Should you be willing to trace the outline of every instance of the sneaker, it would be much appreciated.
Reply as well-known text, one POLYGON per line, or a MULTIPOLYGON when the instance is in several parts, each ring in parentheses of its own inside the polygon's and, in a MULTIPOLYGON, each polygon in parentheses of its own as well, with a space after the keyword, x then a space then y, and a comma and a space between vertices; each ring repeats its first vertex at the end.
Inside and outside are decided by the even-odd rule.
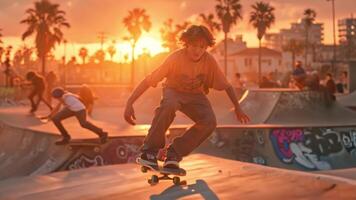
POLYGON ((158 167, 158 164, 156 155, 152 154, 153 153, 143 152, 140 157, 141 162, 143 165, 147 165, 155 167, 158 167))
POLYGON ((108 137, 108 133, 107 132, 104 132, 100 135, 99 139, 100 137, 100 142, 101 144, 105 144, 107 141, 108 137))
POLYGON ((181 160, 177 154, 174 150, 169 149, 167 153, 167 156, 164 162, 163 167, 163 168, 170 169, 177 169, 181 168, 179 166, 180 159, 181 160))
POLYGON ((63 137, 62 139, 55 142, 56 145, 64 145, 68 144, 71 138, 69 137, 63 137))

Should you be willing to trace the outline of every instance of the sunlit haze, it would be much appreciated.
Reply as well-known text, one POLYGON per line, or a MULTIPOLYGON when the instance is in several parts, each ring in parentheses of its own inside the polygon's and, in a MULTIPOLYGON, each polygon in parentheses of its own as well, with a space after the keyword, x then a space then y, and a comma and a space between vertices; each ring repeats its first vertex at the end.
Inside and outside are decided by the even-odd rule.
MULTIPOLYGON (((152 23, 152 27, 149 33, 144 33, 137 46, 136 51, 139 56, 145 47, 152 56, 166 50, 161 46, 160 29, 164 21, 169 18, 173 19, 175 24, 189 19, 193 19, 201 13, 215 13, 214 7, 217 1, 213 0, 196 0, 192 1, 182 0, 133 0, 129 2, 121 0, 67 0, 65 1, 52 1, 55 3, 59 3, 62 10, 66 11, 66 17, 71 26, 68 30, 64 29, 65 38, 67 39, 66 57, 78 56, 78 50, 82 47, 87 47, 90 55, 100 47, 98 36, 98 32, 105 32, 107 37, 104 44, 104 50, 111 44, 113 40, 116 42, 117 52, 114 57, 114 61, 122 61, 125 55, 131 56, 131 46, 122 39, 127 35, 127 31, 122 22, 123 18, 127 15, 129 9, 137 8, 144 8, 151 19, 152 23)), ((276 32, 282 28, 289 28, 291 22, 297 22, 302 16, 304 9, 311 8, 317 11, 316 22, 324 23, 324 43, 328 44, 332 44, 332 35, 331 4, 325 0, 302 0, 298 1, 290 0, 272 0, 268 1, 275 7, 276 18, 276 22, 268 32, 276 32)), ((22 45, 21 36, 25 29, 25 26, 19 23, 25 16, 25 10, 33 6, 33 0, 1 0, 0 5, 0 28, 2 28, 3 40, 5 45, 11 44, 16 48, 22 45)), ((243 34, 243 37, 249 47, 254 47, 258 45, 258 41, 256 38, 256 31, 248 22, 248 16, 251 10, 250 6, 252 2, 247 0, 241 0, 243 15, 243 20, 238 22, 229 35, 233 37, 237 34, 243 34)), ((343 0, 341 1, 336 1, 336 18, 338 19, 351 16, 356 11, 355 0, 343 0)), ((64 45, 56 46, 54 54, 57 59, 61 58, 64 54, 64 45)), ((222 39, 222 34, 216 35, 218 41, 222 39)), ((26 44, 32 46, 32 41, 27 39, 26 44)))

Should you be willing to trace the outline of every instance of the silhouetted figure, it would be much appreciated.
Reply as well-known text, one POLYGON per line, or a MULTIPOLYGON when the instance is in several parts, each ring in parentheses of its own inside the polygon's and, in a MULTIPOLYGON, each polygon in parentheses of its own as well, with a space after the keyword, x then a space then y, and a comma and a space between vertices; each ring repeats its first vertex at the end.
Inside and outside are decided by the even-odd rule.
POLYGON ((328 92, 334 101, 335 100, 336 100, 335 94, 336 92, 336 85, 334 81, 331 73, 327 73, 326 76, 325 82, 325 86, 328 92))
POLYGON ((232 82, 232 85, 235 89, 236 95, 239 100, 242 96, 244 91, 245 91, 245 87, 243 81, 241 79, 241 74, 239 73, 235 73, 235 75, 232 82))
POLYGON ((30 113, 35 113, 33 112, 37 111, 39 104, 41 101, 47 105, 50 110, 52 110, 52 106, 44 99, 44 94, 46 87, 45 81, 43 77, 35 72, 31 71, 26 74, 26 79, 31 83, 32 87, 32 89, 29 96, 28 97, 31 103, 31 108, 30 113))
POLYGON ((305 81, 305 86, 310 90, 317 91, 321 91, 320 79, 319 74, 315 71, 316 72, 312 72, 309 76, 308 74, 305 81))
POLYGON ((295 67, 292 73, 292 77, 295 82, 294 81, 295 86, 299 89, 303 89, 303 88, 305 85, 306 72, 302 66, 302 62, 301 61, 297 61, 295 65, 295 67))
POLYGON ((339 81, 336 85, 337 91, 339 93, 346 93, 348 90, 348 75, 347 71, 343 71, 340 75, 340 77, 339 81))

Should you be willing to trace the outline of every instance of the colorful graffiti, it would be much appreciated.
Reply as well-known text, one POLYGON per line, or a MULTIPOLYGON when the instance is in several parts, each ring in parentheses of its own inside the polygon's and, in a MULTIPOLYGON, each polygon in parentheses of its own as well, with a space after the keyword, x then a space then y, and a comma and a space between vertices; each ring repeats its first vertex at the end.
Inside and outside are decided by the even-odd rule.
POLYGON ((104 164, 104 160, 102 156, 98 155, 97 154, 94 158, 90 158, 84 155, 82 155, 77 159, 71 164, 70 164, 68 168, 69 170, 80 169, 92 167, 99 166, 103 166, 104 164))
POLYGON ((143 142, 144 137, 120 137, 116 138, 110 138, 109 142, 101 147, 101 152, 97 153, 90 149, 86 149, 84 148, 80 149, 76 152, 74 152, 74 157, 67 163, 62 167, 66 170, 78 169, 96 166, 108 165, 126 163, 134 163, 136 158, 139 153, 139 149, 143 142))
POLYGON ((338 132, 332 129, 322 128, 307 128, 305 129, 272 129, 270 133, 270 138, 275 152, 278 158, 284 163, 289 164, 296 163, 308 169, 314 169, 323 170, 332 169, 331 164, 324 158, 342 152, 345 148, 350 154, 355 155, 356 139, 356 131, 344 132, 338 132))

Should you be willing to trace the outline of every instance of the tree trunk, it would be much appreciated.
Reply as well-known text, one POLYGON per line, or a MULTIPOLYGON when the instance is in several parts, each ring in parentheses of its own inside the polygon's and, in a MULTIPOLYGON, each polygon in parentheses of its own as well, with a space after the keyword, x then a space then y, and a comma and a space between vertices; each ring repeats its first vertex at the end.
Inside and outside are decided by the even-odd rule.
POLYGON ((290 52, 292 53, 292 72, 294 70, 295 60, 295 56, 296 56, 294 51, 290 52))
POLYGON ((134 88, 135 78, 135 67, 134 58, 135 48, 136 42, 134 42, 132 46, 132 53, 131 68, 131 85, 132 89, 134 88))
POLYGON ((45 76, 45 69, 46 59, 46 55, 42 55, 41 57, 42 63, 42 75, 45 76))
POLYGON ((227 32, 225 32, 224 35, 225 40, 224 41, 224 71, 226 77, 227 75, 227 32))
POLYGON ((308 57, 308 34, 309 36, 308 32, 308 28, 306 28, 306 32, 305 47, 305 60, 304 64, 305 66, 304 67, 306 68, 308 64, 307 62, 308 60, 307 55, 308 57))
POLYGON ((259 39, 259 45, 258 60, 258 84, 260 88, 260 86, 262 81, 261 80, 261 55, 262 57, 261 52, 261 39, 259 39))

